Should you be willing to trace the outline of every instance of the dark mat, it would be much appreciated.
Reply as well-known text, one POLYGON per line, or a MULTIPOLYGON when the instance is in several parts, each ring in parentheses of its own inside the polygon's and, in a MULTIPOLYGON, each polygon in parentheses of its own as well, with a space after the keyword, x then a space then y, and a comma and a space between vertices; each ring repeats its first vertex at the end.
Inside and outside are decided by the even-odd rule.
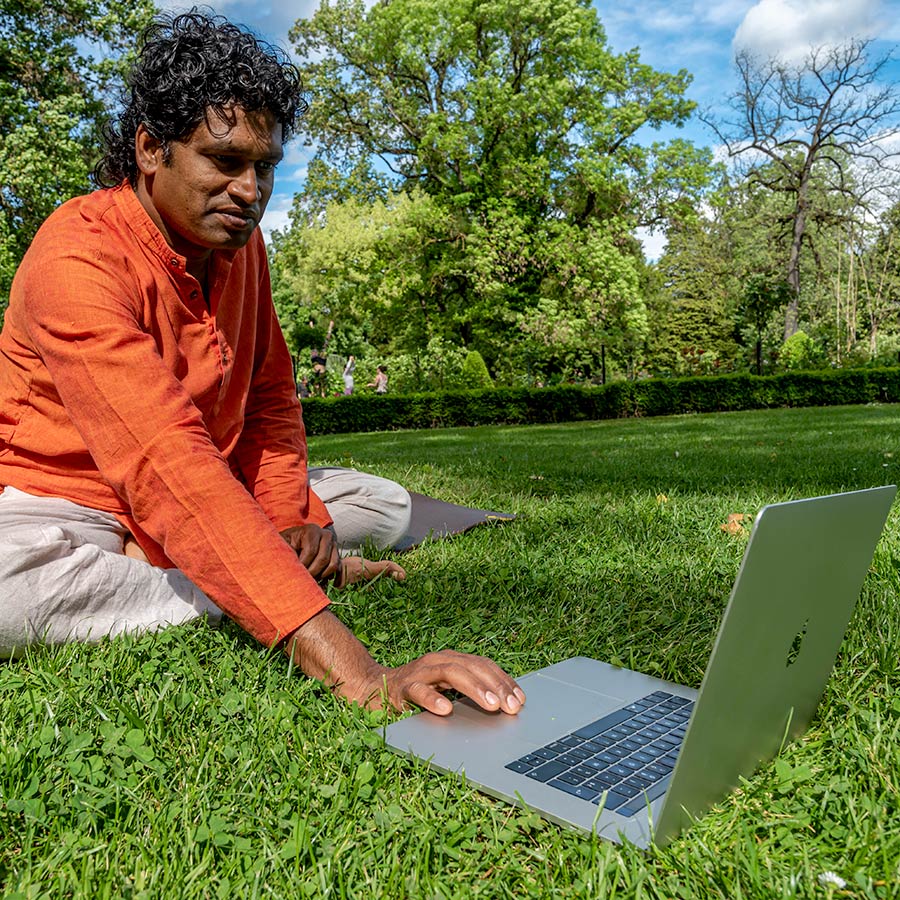
POLYGON ((512 514, 466 507, 442 501, 426 495, 410 492, 412 503, 412 514, 408 533, 394 545, 394 550, 403 551, 411 549, 427 539, 440 539, 465 532, 476 526, 489 523, 511 521, 516 517, 512 514))

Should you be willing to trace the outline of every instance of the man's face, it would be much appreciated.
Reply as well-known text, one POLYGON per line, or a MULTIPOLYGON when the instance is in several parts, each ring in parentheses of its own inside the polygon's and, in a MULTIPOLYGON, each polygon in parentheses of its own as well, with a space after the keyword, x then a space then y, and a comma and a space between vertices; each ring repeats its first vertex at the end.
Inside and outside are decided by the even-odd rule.
POLYGON ((165 148, 140 126, 136 138, 136 156, 140 172, 137 190, 139 198, 171 247, 188 259, 188 267, 206 260, 213 249, 240 248, 247 243, 261 218, 273 190, 275 165, 282 159, 282 128, 269 111, 247 112, 236 106, 231 109, 234 124, 224 122, 212 113, 185 141, 173 142, 165 148))

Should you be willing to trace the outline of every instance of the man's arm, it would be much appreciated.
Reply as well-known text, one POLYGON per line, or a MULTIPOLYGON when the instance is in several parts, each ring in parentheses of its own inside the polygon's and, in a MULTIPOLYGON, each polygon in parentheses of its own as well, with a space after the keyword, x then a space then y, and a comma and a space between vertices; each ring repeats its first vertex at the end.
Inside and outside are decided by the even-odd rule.
POLYGON ((286 651, 305 674, 321 680, 338 695, 367 707, 376 708, 387 705, 400 711, 414 705, 438 715, 448 715, 452 710, 452 703, 441 692, 445 690, 459 691, 472 699, 486 710, 517 714, 525 701, 525 694, 512 678, 487 658, 445 650, 429 653, 404 665, 392 668, 378 664, 348 628, 328 610, 323 610, 310 619, 290 636, 285 645, 286 651))

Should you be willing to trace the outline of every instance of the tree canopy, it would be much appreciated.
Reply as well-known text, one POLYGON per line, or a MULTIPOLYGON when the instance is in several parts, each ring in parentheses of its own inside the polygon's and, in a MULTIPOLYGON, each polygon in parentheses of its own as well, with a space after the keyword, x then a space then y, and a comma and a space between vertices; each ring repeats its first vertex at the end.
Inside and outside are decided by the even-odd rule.
POLYGON ((814 201, 837 197, 851 198, 851 208, 865 204, 873 191, 882 192, 898 183, 900 150, 886 138, 894 134, 900 121, 900 90, 884 75, 892 54, 870 59, 871 41, 851 38, 843 44, 813 48, 802 62, 793 65, 777 58, 760 59, 746 51, 738 52, 735 62, 741 85, 730 100, 732 116, 726 120, 707 115, 708 122, 733 156, 748 158, 747 177, 790 199, 788 218, 790 232, 784 269, 792 294, 785 310, 784 339, 788 338, 799 328, 801 293, 801 254, 811 220, 818 214, 830 212, 814 201), (816 180, 828 190, 813 192, 816 180))
POLYGON ((112 85, 120 80, 122 62, 132 50, 135 35, 155 11, 151 0, 40 0, 0 0, 0 310, 4 307, 13 273, 41 222, 61 201, 89 189, 88 175, 98 155, 99 131, 113 102, 112 85))
POLYGON ((589 0, 408 0, 366 6, 359 0, 326 0, 310 19, 298 21, 291 33, 311 104, 302 126, 316 154, 307 188, 295 203, 291 229, 276 240, 278 291, 306 312, 325 304, 338 322, 354 319, 396 353, 423 346, 435 335, 480 352, 495 372, 514 357, 516 366, 559 371, 580 361, 581 368, 597 365, 602 344, 625 358, 641 340, 647 319, 638 285, 642 258, 633 229, 673 221, 696 204, 708 181, 710 154, 684 141, 648 145, 637 138, 641 129, 683 124, 695 106, 685 95, 691 76, 659 72, 642 63, 637 49, 616 55, 608 46, 602 26, 589 0), (359 236, 344 247, 348 218, 366 239, 366 254, 360 255, 359 236), (309 256, 313 245, 331 256, 326 264, 309 256))

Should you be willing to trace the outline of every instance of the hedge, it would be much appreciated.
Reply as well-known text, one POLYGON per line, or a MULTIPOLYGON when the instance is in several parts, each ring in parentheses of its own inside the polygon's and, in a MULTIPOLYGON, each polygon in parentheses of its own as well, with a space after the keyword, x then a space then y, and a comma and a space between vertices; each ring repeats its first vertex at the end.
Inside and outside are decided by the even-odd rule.
POLYGON ((701 377, 614 382, 603 386, 570 385, 541 388, 502 388, 464 391, 377 395, 365 393, 331 398, 312 398, 303 400, 304 418, 309 435, 498 424, 543 424, 570 421, 770 408, 837 405, 900 401, 900 367, 815 371, 801 371, 765 376, 740 374, 717 377, 701 377))

